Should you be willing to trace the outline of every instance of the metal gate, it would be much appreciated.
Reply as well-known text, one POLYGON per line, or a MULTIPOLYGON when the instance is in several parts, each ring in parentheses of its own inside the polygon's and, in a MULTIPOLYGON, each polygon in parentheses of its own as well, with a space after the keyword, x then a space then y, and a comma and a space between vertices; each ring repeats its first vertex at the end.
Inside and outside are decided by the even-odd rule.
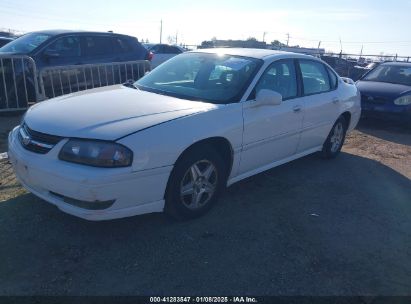
POLYGON ((10 111, 24 109, 28 107, 32 103, 37 102, 39 95, 39 90, 37 76, 37 70, 35 62, 31 57, 24 55, 0 55, 0 111, 10 111))
POLYGON ((146 72, 150 70, 150 65, 149 61, 143 60, 135 61, 96 64, 64 66, 45 68, 39 72, 40 96, 41 100, 51 98, 84 90, 111 85, 124 83, 128 81, 135 81, 142 77, 146 72))
POLYGON ((38 71, 35 62, 31 57, 22 55, 0 55, 0 112, 8 111, 23 110, 27 108, 32 104, 43 100, 84 90, 100 87, 123 83, 129 81, 135 81, 142 77, 145 73, 151 69, 150 62, 145 60, 122 62, 65 66, 48 67, 38 71))

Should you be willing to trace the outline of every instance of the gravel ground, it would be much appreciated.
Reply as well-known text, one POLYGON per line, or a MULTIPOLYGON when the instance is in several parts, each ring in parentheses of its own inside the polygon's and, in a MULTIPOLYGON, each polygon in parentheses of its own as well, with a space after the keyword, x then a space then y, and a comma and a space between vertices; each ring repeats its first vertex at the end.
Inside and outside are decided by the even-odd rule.
MULTIPOLYGON (((51 205, 27 193, 18 186, 8 164, 4 161, 0 163, 0 261, 0 295, 160 295, 226 294, 260 295, 411 295, 411 131, 398 126, 367 120, 348 136, 343 152, 336 160, 326 161, 314 155, 284 165, 245 180, 230 187, 210 213, 196 221, 174 222, 159 213, 106 222, 89 222, 64 214, 51 205)), ((6 148, 1 139, 5 137, 0 130, 0 148, 6 148)))

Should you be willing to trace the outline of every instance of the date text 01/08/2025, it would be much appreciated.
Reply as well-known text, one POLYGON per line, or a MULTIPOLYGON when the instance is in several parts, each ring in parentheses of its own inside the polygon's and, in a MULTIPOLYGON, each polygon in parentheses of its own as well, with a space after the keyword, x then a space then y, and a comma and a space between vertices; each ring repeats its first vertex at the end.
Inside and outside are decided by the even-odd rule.
POLYGON ((258 303, 257 299, 253 297, 248 297, 236 296, 234 297, 150 297, 150 303, 258 303))

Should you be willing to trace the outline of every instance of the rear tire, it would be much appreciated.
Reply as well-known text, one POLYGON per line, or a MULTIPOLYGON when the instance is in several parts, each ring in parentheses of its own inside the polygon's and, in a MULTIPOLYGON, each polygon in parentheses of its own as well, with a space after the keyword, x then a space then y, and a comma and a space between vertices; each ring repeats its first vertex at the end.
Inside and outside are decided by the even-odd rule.
POLYGON ((347 127, 347 123, 344 117, 340 116, 333 126, 326 140, 323 145, 322 154, 323 158, 330 159, 335 158, 339 154, 344 143, 347 127))
POLYGON ((196 218, 206 213, 215 203, 222 189, 224 189, 227 177, 227 168, 219 154, 212 148, 205 146, 198 146, 186 152, 177 162, 172 172, 169 180, 165 197, 165 213, 176 219, 181 220, 196 218))

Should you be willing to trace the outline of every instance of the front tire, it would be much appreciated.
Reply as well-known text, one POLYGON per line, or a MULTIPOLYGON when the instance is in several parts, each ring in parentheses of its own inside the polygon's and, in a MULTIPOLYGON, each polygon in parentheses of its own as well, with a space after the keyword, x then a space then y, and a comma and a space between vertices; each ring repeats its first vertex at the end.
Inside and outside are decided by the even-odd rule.
POLYGON ((335 123, 332 128, 323 146, 322 153, 323 158, 330 159, 335 158, 339 154, 344 143, 347 127, 347 123, 344 117, 342 115, 335 123))
POLYGON ((165 212, 174 218, 179 220, 196 218, 206 213, 215 203, 222 189, 224 189, 227 177, 227 168, 219 154, 212 148, 205 146, 200 146, 192 149, 186 152, 177 162, 171 174, 167 188, 165 199, 165 212))

